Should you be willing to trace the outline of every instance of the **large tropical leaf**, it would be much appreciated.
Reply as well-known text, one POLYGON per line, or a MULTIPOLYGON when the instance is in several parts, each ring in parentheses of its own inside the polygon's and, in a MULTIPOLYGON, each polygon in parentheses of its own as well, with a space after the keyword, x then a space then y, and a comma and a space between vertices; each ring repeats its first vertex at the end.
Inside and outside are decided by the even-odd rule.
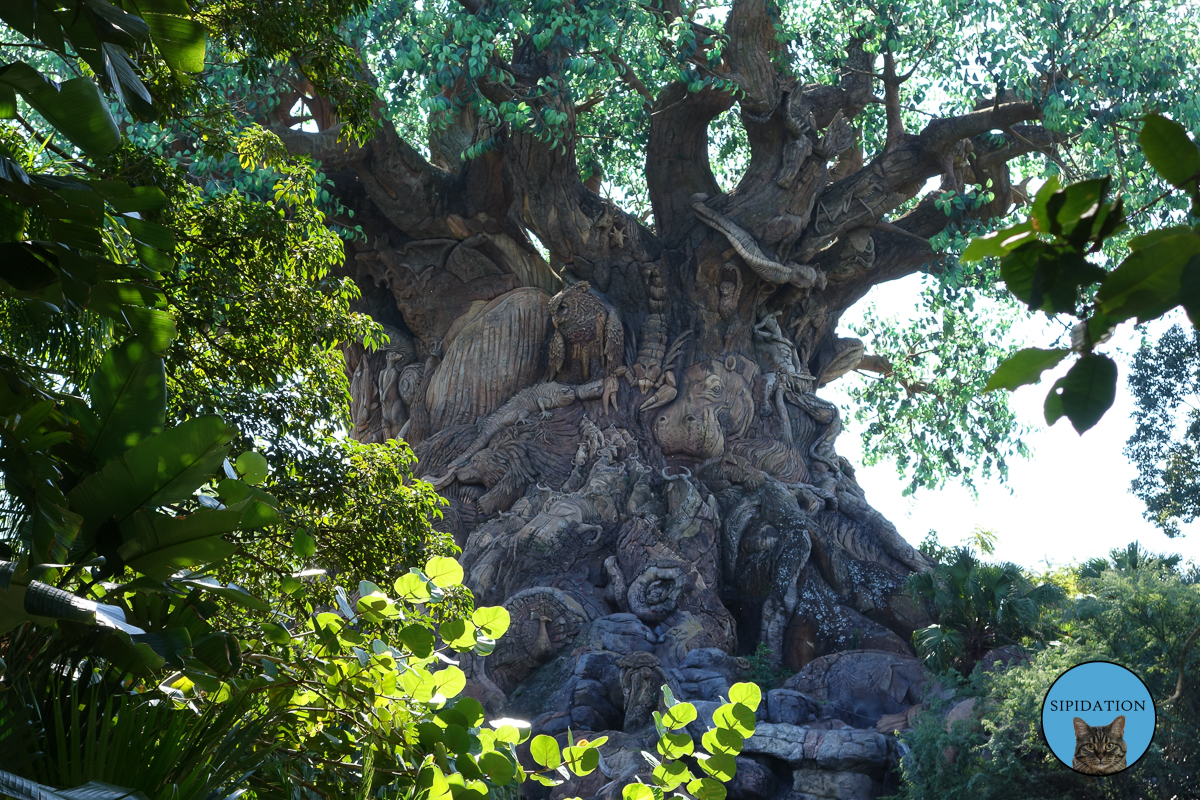
POLYGON ((168 65, 174 69, 193 73, 203 71, 206 48, 206 28, 194 18, 186 0, 135 0, 142 17, 149 26, 152 40, 168 65))
POLYGON ((128 797, 137 800, 148 800, 142 793, 98 781, 93 781, 73 789, 65 790, 57 790, 0 770, 0 794, 18 800, 123 800, 128 797))
POLYGON ((81 541, 90 547, 96 531, 103 523, 113 519, 119 524, 140 508, 154 508, 188 499, 218 468, 226 456, 236 431, 217 416, 205 416, 192 419, 140 443, 120 457, 108 463, 101 471, 86 478, 67 495, 73 509, 84 517, 81 541))
POLYGON ((0 83, 8 86, 20 93, 30 105, 71 142, 92 157, 102 156, 115 148, 120 142, 120 132, 95 82, 89 78, 79 77, 58 84, 45 78, 34 68, 23 62, 16 62, 0 68, 0 83))
POLYGON ((109 350, 88 382, 95 419, 83 424, 89 450, 101 465, 139 443, 162 432, 166 414, 166 380, 163 360, 139 340, 129 340, 109 350))
MULTIPOLYGON (((0 590, 0 635, 28 621, 47 626, 58 620, 66 620, 90 624, 96 624, 130 634, 144 634, 143 630, 126 622, 124 612, 118 607, 99 603, 75 596, 40 581, 23 582, 6 580, 6 588, 0 590)), ((14 562, 0 562, 0 572, 10 577, 17 566, 14 562)))
POLYGON ((236 548, 221 538, 221 534, 273 524, 279 521, 278 511, 255 499, 248 499, 222 510, 204 509, 183 517, 172 516, 145 509, 134 512, 120 525, 124 541, 117 552, 126 565, 157 580, 164 580, 179 569, 217 561, 230 555, 236 548))

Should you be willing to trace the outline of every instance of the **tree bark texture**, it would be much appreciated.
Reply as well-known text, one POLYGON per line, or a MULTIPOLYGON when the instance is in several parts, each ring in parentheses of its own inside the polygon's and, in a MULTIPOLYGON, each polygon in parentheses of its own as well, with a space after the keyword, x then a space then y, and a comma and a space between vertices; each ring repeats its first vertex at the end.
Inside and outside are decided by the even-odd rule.
MULTIPOLYGON (((941 175, 942 192, 991 179, 997 199, 977 213, 1002 214, 1012 200, 1005 162, 1042 141, 1035 105, 999 101, 910 133, 891 119, 886 146, 864 163, 854 120, 872 102, 897 115, 895 68, 878 74, 888 98, 871 94, 873 58, 855 49, 839 85, 800 85, 774 72, 760 3, 733 3, 726 73, 736 85, 753 156, 738 187, 722 195, 708 162, 708 124, 736 102, 731 93, 669 85, 653 100, 646 169, 654 216, 653 229, 582 184, 571 142, 554 149, 526 132, 507 132, 499 147, 466 164, 444 155, 482 135, 469 117, 430 143, 431 164, 387 124, 362 148, 337 143, 337 132, 283 134, 293 150, 320 157, 367 237, 348 246, 348 266, 362 288, 364 309, 385 325, 392 344, 372 353, 355 344, 346 350, 356 437, 366 442, 405 438, 419 455, 417 474, 435 483, 449 504, 437 526, 455 534, 477 602, 507 606, 514 626, 489 658, 468 663, 473 689, 492 709, 532 718, 537 732, 639 728, 657 701, 635 687, 674 683, 705 647, 744 657, 765 643, 772 661, 794 671, 830 653, 866 649, 911 655, 910 634, 931 621, 903 590, 907 574, 931 566, 865 498, 852 466, 835 452, 840 413, 819 391, 864 359, 863 342, 834 335, 840 315, 873 286, 920 270, 935 258, 927 239, 949 224, 932 195, 910 204, 927 180, 941 175), (1018 126, 1005 144, 982 134, 1018 126), (585 674, 604 653, 602 676, 585 674)), ((512 72, 531 77, 552 69, 543 52, 512 72)), ((550 95, 543 101, 574 118, 573 98, 550 95)))

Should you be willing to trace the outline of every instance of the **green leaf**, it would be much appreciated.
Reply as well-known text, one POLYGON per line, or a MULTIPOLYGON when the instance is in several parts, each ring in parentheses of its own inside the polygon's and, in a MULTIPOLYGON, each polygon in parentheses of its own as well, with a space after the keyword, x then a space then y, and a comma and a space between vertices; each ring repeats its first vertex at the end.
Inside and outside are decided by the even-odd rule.
POLYGON ((264 621, 261 625, 264 639, 269 642, 281 645, 288 645, 291 641, 291 637, 287 629, 279 625, 264 621))
POLYGON ((1059 176, 1051 175, 1038 191, 1031 206, 1031 211, 1029 219, 1035 231, 1045 234, 1049 234, 1052 225, 1047 207, 1051 199, 1060 188, 1059 176))
POLYGON ((233 675, 241 668, 242 661, 240 647, 237 637, 231 634, 223 632, 214 632, 201 637, 194 642, 192 649, 195 656, 201 661, 219 675, 223 677, 233 675))
POLYGON ((694 752, 694 744, 690 735, 683 733, 668 733, 659 738, 657 745, 658 753, 667 759, 679 759, 694 752))
POLYGON ((742 753, 744 745, 744 738, 735 731, 723 728, 711 728, 702 737, 702 745, 711 754, 724 753, 735 755, 742 753))
POLYGON ((473 622, 484 636, 494 640, 500 638, 508 629, 510 625, 510 614, 504 607, 482 607, 474 610, 472 617, 473 622))
POLYGON ((293 551, 300 559, 310 559, 316 554, 316 543, 312 536, 302 529, 297 529, 293 535, 293 551))
POLYGON ((653 780, 666 791, 672 791, 681 784, 695 779, 683 762, 677 761, 667 761, 655 767, 652 773, 653 780))
POLYGON ((1148 114, 1143 118, 1144 124, 1139 137, 1139 143, 1147 160, 1160 176, 1175 187, 1186 189, 1194 194, 1198 191, 1198 179, 1200 175, 1200 149, 1188 136, 1183 126, 1158 114, 1148 114))
POLYGON ((430 559, 424 570, 430 581, 439 588, 444 588, 461 585, 464 575, 463 570, 460 564, 453 558, 439 556, 430 559))
POLYGON ((561 765, 562 761, 560 749, 554 738, 544 735, 539 735, 534 737, 530 745, 530 754, 536 763, 547 768, 554 769, 561 765))
POLYGON ((1162 237, 1133 251, 1101 284, 1096 297, 1103 314, 1120 319, 1126 319, 1136 315, 1142 322, 1159 316, 1176 305, 1183 269, 1190 259, 1200 253, 1200 235, 1187 231, 1162 237))
POLYGON ((731 686, 729 692, 729 700, 734 703, 740 704, 754 711, 758 709, 762 696, 761 688, 757 684, 748 682, 739 682, 731 686))
POLYGON ((21 94, 30 105, 71 142, 93 158, 101 157, 118 146, 121 139, 120 132, 97 86, 91 79, 82 77, 68 80, 60 85, 46 79, 32 67, 22 61, 0 67, 0 83, 9 85, 21 94))
POLYGON ((1107 355, 1089 354, 1081 357, 1062 380, 1062 410, 1078 433, 1082 433, 1094 426, 1111 406, 1115 398, 1118 370, 1117 365, 1107 355))
POLYGON ((1065 378, 1060 378, 1052 387, 1046 398, 1044 405, 1044 415, 1047 425, 1053 426, 1064 414, 1062 403, 1062 398, 1061 391, 1065 378))
POLYGON ((422 604, 429 601, 431 596, 426 581, 419 576, 411 572, 403 575, 395 582, 394 586, 397 596, 412 604, 422 604))
POLYGON ((489 780, 497 786, 505 786, 511 782, 515 774, 514 765, 508 757, 499 751, 493 750, 482 754, 478 757, 477 762, 479 769, 486 775, 489 780))
POLYGON ((140 443, 103 467, 101 471, 86 478, 68 494, 72 509, 84 517, 83 535, 90 537, 101 523, 115 517, 118 524, 140 507, 153 508, 186 500, 217 470, 228 452, 228 444, 237 432, 217 416, 195 417, 140 443))
POLYGON ((453 698, 460 694, 466 685, 465 674, 457 666, 447 666, 432 675, 437 692, 445 699, 453 698))
POLYGON ((994 232, 974 239, 963 252, 960 258, 960 262, 967 263, 981 260, 986 257, 999 257, 1003 256, 1016 247, 1030 240, 1035 235, 1031 221, 1026 221, 1017 225, 994 232))
POLYGON ((468 697, 461 697, 455 702, 454 709, 462 714, 467 728, 476 728, 482 725, 485 720, 485 711, 481 703, 474 698, 468 697))
POLYGON ((235 468, 242 477, 244 481, 252 485, 258 484, 265 480, 269 472, 268 460, 259 453, 251 451, 241 453, 234 463, 235 468))
POLYGON ((181 568, 212 563, 227 557, 237 549, 220 535, 240 530, 248 530, 277 523, 280 519, 277 511, 258 500, 249 499, 221 510, 204 509, 182 517, 171 516, 146 509, 137 510, 119 524, 124 541, 116 550, 125 565, 158 580, 164 580, 181 568))
POLYGON ((725 800, 727 793, 726 787, 719 781, 709 778, 701 778, 690 782, 687 784, 687 791, 697 800, 725 800))
POLYGON ((578 776, 586 776, 595 770, 599 764, 599 751, 597 746, 569 746, 563 750, 563 759, 570 772, 578 776))
POLYGON ((439 630, 441 637, 445 643, 454 649, 464 651, 472 649, 475 644, 475 635, 476 629, 473 623, 467 620, 455 619, 442 623, 439 630))
POLYGON ((423 626, 415 623, 407 626, 399 631, 397 635, 398 640, 405 646, 418 658, 426 658, 430 656, 436 643, 436 639, 433 633, 423 626))
POLYGON ((694 705, 690 703, 682 702, 670 708, 662 717, 663 723, 667 728, 675 730, 685 727, 697 718, 697 713, 694 705))
POLYGON ((150 28, 151 39, 171 68, 185 72, 195 73, 202 72, 204 68, 207 39, 207 33, 204 25, 194 19, 186 0, 137 0, 137 6, 141 16, 150 28))
POLYGON ((163 360, 138 340, 129 340, 108 350, 88 382, 92 408, 96 415, 96 420, 86 420, 83 425, 87 441, 87 450, 103 465, 140 442, 158 434, 163 430, 166 411, 166 380, 163 360))
POLYGON ((988 380, 984 388, 985 393, 1001 389, 1014 390, 1023 385, 1038 383, 1044 371, 1058 365, 1071 351, 1067 349, 1046 350, 1037 348, 1025 348, 1006 358, 997 368, 988 380))
POLYGON ((654 794, 650 787, 644 784, 638 782, 626 785, 622 790, 623 800, 655 800, 654 794))
POLYGON ((739 703, 728 703, 721 706, 714 712, 713 721, 716 727, 733 731, 747 738, 753 735, 755 727, 755 716, 754 711, 739 703))
POLYGON ((732 781, 736 774, 736 764, 734 755, 723 754, 711 754, 706 758, 697 760, 702 770, 719 781, 726 782, 732 781))

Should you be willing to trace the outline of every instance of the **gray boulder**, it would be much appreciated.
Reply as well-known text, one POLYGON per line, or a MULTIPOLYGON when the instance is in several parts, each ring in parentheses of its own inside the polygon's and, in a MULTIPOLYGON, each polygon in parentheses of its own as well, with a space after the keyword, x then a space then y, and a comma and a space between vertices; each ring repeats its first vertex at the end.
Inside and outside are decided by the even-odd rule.
POLYGON ((786 682, 785 687, 800 692, 821 704, 825 716, 837 717, 858 728, 873 727, 883 715, 898 713, 920 702, 930 678, 916 658, 892 652, 873 650, 856 650, 831 654, 814 660, 786 682))

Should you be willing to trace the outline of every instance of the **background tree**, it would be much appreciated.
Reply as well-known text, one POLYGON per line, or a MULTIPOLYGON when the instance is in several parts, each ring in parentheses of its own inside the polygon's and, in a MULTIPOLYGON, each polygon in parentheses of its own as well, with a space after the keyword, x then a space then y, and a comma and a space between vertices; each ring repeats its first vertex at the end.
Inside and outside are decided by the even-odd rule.
POLYGON ((1136 429, 1127 444, 1125 453, 1139 470, 1132 490, 1146 505, 1145 517, 1170 536, 1180 535, 1180 523, 1194 522, 1200 512, 1200 475, 1197 443, 1200 438, 1200 415, 1196 403, 1200 366, 1200 337, 1195 330, 1187 331, 1180 325, 1173 325, 1154 343, 1144 339, 1135 357, 1128 383, 1136 402, 1136 429))

